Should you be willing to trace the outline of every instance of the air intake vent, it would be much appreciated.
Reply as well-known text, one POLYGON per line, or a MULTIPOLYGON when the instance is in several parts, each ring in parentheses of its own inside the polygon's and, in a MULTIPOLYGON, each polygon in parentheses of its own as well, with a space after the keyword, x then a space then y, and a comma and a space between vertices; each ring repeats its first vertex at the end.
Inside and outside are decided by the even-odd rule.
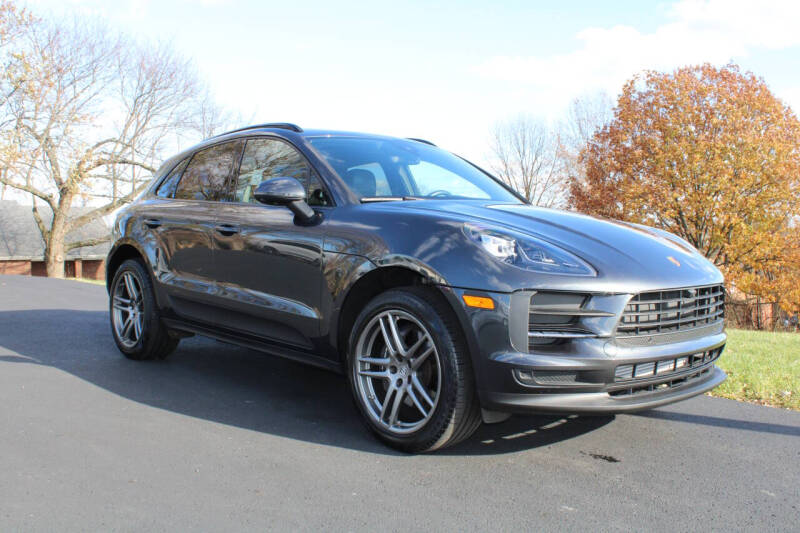
POLYGON ((689 369, 695 368, 712 363, 718 358, 723 349, 719 348, 694 354, 669 359, 632 364, 626 364, 615 367, 615 381, 619 382, 628 380, 658 377, 684 372, 689 369))
POLYGON ((532 297, 529 310, 528 334, 529 340, 529 352, 538 347, 563 343, 576 338, 596 337, 596 334, 582 326, 580 322, 583 317, 606 317, 614 315, 607 312, 583 309, 590 297, 588 294, 552 292, 538 292, 532 297))
POLYGON ((712 367, 706 367, 690 374, 678 376, 664 381, 653 383, 638 384, 625 388, 609 391, 609 395, 615 398, 623 398, 641 394, 656 393, 661 392, 690 383, 695 380, 709 375, 712 370, 712 367))

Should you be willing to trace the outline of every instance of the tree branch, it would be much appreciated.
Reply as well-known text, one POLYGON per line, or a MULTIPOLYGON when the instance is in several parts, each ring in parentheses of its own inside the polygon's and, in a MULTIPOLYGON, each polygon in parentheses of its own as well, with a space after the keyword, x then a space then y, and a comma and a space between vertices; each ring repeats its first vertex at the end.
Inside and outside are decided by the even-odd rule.
POLYGON ((56 205, 55 201, 52 196, 27 185, 16 183, 4 176, 0 176, 0 183, 4 184, 11 187, 28 193, 43 200, 48 203, 48 205, 55 209, 56 205))
POLYGON ((79 248, 95 246, 110 241, 111 236, 110 234, 106 236, 90 239, 83 240, 65 244, 65 251, 68 251, 79 248))
POLYGON ((50 232, 47 228, 45 224, 38 211, 38 209, 34 201, 32 209, 33 216, 39 230, 42 238, 45 243, 48 241, 50 232))
POLYGON ((140 185, 130 193, 116 201, 95 209, 78 217, 70 220, 67 225, 67 231, 71 231, 77 228, 85 225, 113 211, 123 204, 131 201, 135 195, 136 195, 148 185, 149 185, 149 180, 140 185))
POLYGON ((85 173, 106 165, 117 164, 123 164, 141 168, 155 174, 157 169, 145 163, 125 158, 111 157, 109 158, 97 159, 88 166, 83 169, 85 173))

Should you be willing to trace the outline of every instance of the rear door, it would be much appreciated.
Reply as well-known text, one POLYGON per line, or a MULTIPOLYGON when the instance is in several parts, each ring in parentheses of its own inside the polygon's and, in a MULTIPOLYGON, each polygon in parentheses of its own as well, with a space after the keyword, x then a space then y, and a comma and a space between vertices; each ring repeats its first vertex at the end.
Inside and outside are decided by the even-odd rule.
POLYGON ((311 165, 297 149, 287 142, 276 138, 256 137, 247 140, 237 178, 233 183, 230 200, 220 206, 214 236, 216 276, 220 283, 221 305, 224 309, 219 318, 220 323, 231 329, 308 349, 312 347, 312 339, 319 336, 322 274, 322 248, 325 223, 309 226, 295 224, 293 213, 286 207, 264 205, 254 200, 253 191, 261 182, 278 177, 294 177, 305 185, 309 204, 316 209, 324 209, 333 203, 311 165))
POLYGON ((164 194, 173 197, 163 203, 158 211, 150 213, 144 223, 151 228, 159 244, 157 255, 156 274, 170 301, 170 306, 179 317, 213 324, 216 320, 215 306, 219 297, 213 266, 213 234, 220 201, 225 195, 234 171, 238 164, 244 142, 232 141, 215 145, 197 152, 186 162, 177 166, 178 175, 171 174, 160 187, 174 188, 164 194))

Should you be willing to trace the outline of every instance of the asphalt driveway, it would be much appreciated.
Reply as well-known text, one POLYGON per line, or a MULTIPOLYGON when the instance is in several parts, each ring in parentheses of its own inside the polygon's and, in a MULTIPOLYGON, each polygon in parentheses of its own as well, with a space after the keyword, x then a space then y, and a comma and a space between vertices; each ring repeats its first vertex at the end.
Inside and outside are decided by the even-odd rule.
POLYGON ((800 530, 800 413, 704 397, 636 415, 609 417, 515 417, 501 424, 482 427, 472 439, 442 453, 419 456, 401 455, 378 444, 360 423, 341 376, 210 340, 188 338, 167 361, 138 363, 126 360, 116 350, 109 331, 105 287, 76 282, 0 275, 0 530, 424 530, 710 530, 800 530))

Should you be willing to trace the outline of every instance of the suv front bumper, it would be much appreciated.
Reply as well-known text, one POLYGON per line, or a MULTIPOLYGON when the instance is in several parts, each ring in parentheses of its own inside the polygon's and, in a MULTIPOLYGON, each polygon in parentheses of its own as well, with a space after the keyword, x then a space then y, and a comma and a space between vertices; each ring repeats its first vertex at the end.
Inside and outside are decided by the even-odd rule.
POLYGON ((677 386, 671 386, 662 390, 656 389, 651 392, 644 392, 618 397, 613 396, 607 392, 572 392, 544 393, 510 393, 490 391, 484 391, 483 398, 484 409, 495 411, 520 413, 541 412, 587 414, 607 414, 631 412, 653 408, 690 398, 704 393, 716 387, 726 379, 726 374, 719 368, 713 364, 699 375, 677 386))
POLYGON ((721 324, 703 331, 703 336, 665 344, 634 346, 619 346, 612 336, 575 339, 560 346, 524 352, 514 340, 514 327, 528 327, 519 321, 519 306, 512 301, 531 297, 527 295, 491 293, 454 289, 452 294, 460 301, 459 315, 463 310, 473 350, 473 366, 482 408, 491 411, 520 413, 543 412, 598 414, 622 413, 648 409, 690 398, 713 389, 726 379, 725 373, 714 364, 724 349, 726 340, 721 324), (465 306, 462 297, 464 293, 491 296, 497 304, 494 310, 476 309, 465 306))

